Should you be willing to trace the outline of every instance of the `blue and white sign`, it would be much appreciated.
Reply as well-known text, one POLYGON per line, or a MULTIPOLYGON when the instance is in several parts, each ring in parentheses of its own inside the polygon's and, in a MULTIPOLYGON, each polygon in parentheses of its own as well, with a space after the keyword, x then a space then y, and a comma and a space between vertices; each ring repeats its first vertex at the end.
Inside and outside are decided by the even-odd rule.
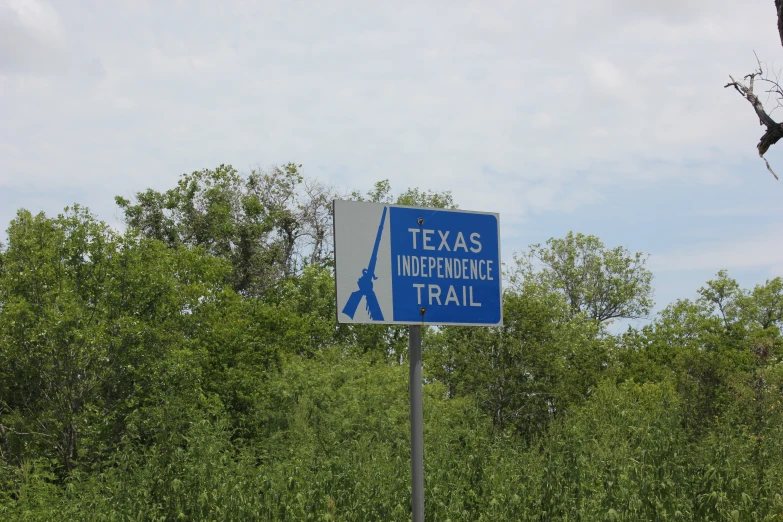
POLYGON ((499 233, 499 218, 497 214, 335 200, 334 205, 335 260, 338 323, 420 324, 502 326, 501 274, 499 233))

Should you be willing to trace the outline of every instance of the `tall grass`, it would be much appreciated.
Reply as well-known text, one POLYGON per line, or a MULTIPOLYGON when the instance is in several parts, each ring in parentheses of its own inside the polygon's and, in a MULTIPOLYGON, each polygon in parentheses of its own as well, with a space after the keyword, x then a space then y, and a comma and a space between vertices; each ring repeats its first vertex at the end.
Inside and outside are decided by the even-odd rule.
MULTIPOLYGON (((290 360, 278 377, 259 388, 254 417, 256 437, 238 438, 228 415, 215 398, 208 398, 190 413, 191 423, 180 433, 163 433, 151 445, 128 440, 106 465, 89 473, 75 473, 65 485, 57 484, 45 461, 29 462, 20 468, 3 469, 0 518, 7 520, 169 521, 173 520, 398 521, 410 520, 410 479, 406 369, 359 359, 338 361, 331 355, 308 360, 290 360)), ((557 420, 541 439, 529 445, 509 434, 493 431, 491 421, 467 399, 448 399, 439 384, 425 385, 425 478, 427 519, 434 521, 536 521, 783 520, 783 430, 780 416, 766 416, 761 432, 744 429, 736 418, 719 420, 703 439, 689 438, 677 394, 670 385, 603 382, 583 406, 557 420)))

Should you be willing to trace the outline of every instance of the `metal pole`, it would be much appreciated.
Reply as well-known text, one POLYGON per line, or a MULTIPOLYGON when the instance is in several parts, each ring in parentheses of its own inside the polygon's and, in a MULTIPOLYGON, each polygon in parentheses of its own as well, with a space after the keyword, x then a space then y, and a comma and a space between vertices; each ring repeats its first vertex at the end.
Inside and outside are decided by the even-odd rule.
POLYGON ((423 424, 422 401, 422 373, 421 350, 421 325, 409 325, 409 357, 410 367, 409 371, 410 389, 410 409, 411 443, 412 498, 412 522, 424 522, 424 492, 423 469, 423 424))

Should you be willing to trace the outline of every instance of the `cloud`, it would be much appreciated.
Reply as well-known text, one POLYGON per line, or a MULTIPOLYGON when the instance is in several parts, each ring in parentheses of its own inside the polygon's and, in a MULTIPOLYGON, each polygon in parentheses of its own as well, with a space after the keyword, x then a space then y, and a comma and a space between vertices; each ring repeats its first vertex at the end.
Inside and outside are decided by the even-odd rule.
POLYGON ((595 88, 598 92, 605 92, 611 94, 619 94, 633 95, 627 84, 628 75, 622 72, 619 68, 609 61, 604 59, 591 57, 586 60, 589 77, 595 88))
POLYGON ((56 65, 62 55, 62 49, 66 41, 65 31, 59 15, 52 5, 43 0, 3 0, 0 4, 0 71, 13 72, 37 72, 56 65))
MULTIPOLYGON (((780 50, 770 5, 665 0, 645 3, 610 0, 534 4, 508 1, 397 2, 389 4, 336 1, 183 3, 135 1, 87 4, 34 1, 0 3, 0 91, 4 104, 0 138, 0 191, 62 188, 75 193, 129 196, 148 187, 169 188, 181 173, 229 162, 240 168, 291 161, 304 164, 304 172, 348 189, 367 189, 377 180, 389 178, 393 186, 452 191, 461 207, 500 212, 509 235, 536 240, 576 228, 590 215, 597 235, 610 234, 630 217, 609 214, 614 198, 634 201, 633 207, 662 207, 661 215, 634 234, 656 236, 658 223, 670 219, 669 195, 688 193, 688 209, 752 206, 750 202, 733 200, 747 179, 770 177, 753 152, 760 132, 748 103, 723 86, 729 73, 742 74, 754 66, 753 49, 762 57, 774 57, 780 50)), ((773 206, 773 192, 759 188, 759 205, 773 206)))
POLYGON ((702 242, 688 248, 668 253, 655 254, 650 257, 650 268, 655 271, 709 270, 716 271, 722 269, 749 269, 768 268, 770 276, 783 276, 783 221, 765 228, 764 232, 759 232, 749 237, 740 239, 734 238, 727 241, 710 241, 702 242))
POLYGON ((780 206, 766 206, 750 205, 748 206, 738 206, 730 207, 708 208, 700 209, 694 213, 701 216, 715 217, 719 218, 724 217, 752 216, 755 217, 770 217, 779 215, 782 212, 780 206))

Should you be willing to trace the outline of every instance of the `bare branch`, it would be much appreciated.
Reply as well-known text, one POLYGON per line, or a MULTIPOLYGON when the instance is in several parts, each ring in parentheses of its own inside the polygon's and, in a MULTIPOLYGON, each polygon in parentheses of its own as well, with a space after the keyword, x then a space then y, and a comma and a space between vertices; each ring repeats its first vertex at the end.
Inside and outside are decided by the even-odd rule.
POLYGON ((759 75, 763 75, 763 68, 759 58, 758 57, 758 56, 754 49, 754 55, 756 59, 758 67, 758 73, 759 75))
POLYGON ((779 179, 778 175, 774 172, 769 163, 763 156, 761 156, 764 160, 766 164, 767 168, 771 174, 775 177, 776 180, 780 180, 779 179))
POLYGON ((744 77, 750 79, 749 85, 747 86, 736 80, 730 75, 731 82, 725 85, 724 88, 732 86, 747 100, 751 103, 760 121, 760 125, 764 125, 768 127, 780 125, 772 119, 766 112, 760 100, 753 92, 754 80, 758 73, 752 73, 744 77))
MULTIPOLYGON (((753 90, 756 77, 764 81, 771 83, 780 91, 780 87, 775 81, 763 78, 763 68, 757 56, 756 57, 759 68, 756 72, 748 74, 743 78, 749 80, 748 85, 736 80, 730 75, 731 82, 727 83, 723 88, 733 87, 751 104, 759 120, 760 124, 767 127, 757 146, 759 152, 759 156, 765 161, 767 168, 773 175, 776 179, 779 179, 777 175, 772 169, 764 155, 770 147, 779 141, 783 136, 783 125, 775 121, 766 111, 763 104, 753 90)), ((783 0, 779 0, 782 6, 783 0)))
POLYGON ((782 46, 783 44, 783 0, 775 0, 775 5, 777 14, 778 22, 778 31, 782 46))

